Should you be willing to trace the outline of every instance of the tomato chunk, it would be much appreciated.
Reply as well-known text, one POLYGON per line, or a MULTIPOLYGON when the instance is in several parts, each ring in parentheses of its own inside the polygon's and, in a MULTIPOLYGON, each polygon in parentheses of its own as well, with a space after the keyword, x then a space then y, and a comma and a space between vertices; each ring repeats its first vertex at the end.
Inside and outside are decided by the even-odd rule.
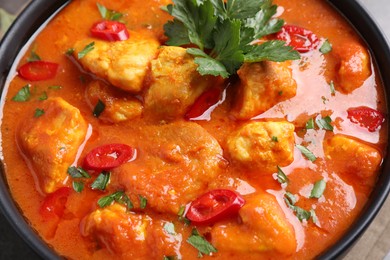
POLYGON ((119 166, 124 163, 128 161, 133 157, 135 152, 133 148, 125 144, 107 144, 95 148, 89 152, 86 156, 84 160, 84 168, 94 170, 109 170, 119 166))
POLYGON ((305 53, 316 48, 319 44, 319 40, 317 36, 311 31, 297 26, 291 25, 284 25, 281 30, 276 35, 276 39, 284 41, 295 50, 301 53, 305 53))
POLYGON ((90 30, 92 36, 96 37, 103 40, 110 41, 120 41, 127 40, 129 37, 129 33, 126 27, 123 23, 115 21, 102 21, 95 23, 90 30))
POLYGON ((57 72, 59 65, 56 63, 45 61, 33 61, 25 64, 20 67, 18 71, 20 76, 26 80, 35 81, 45 80, 49 79, 54 78, 57 72))
POLYGON ((351 122, 361 125, 360 126, 368 129, 368 131, 373 132, 377 130, 381 125, 384 122, 385 118, 383 114, 381 112, 371 108, 362 106, 363 107, 350 108, 347 110, 348 116, 348 120, 349 118, 351 122))
POLYGON ((190 204, 187 211, 186 216, 191 221, 196 224, 210 224, 222 219, 228 217, 236 215, 239 210, 245 203, 244 198, 239 194, 233 191, 224 189, 216 189, 208 192, 202 195, 192 202, 190 204))
POLYGON ((185 118, 188 120, 196 118, 202 116, 207 110, 220 101, 221 95, 221 89, 216 87, 208 90, 201 94, 190 108, 185 115, 185 118))
POLYGON ((62 187, 47 196, 41 205, 40 209, 40 213, 45 220, 62 217, 68 197, 69 196, 71 192, 71 188, 67 187, 62 187))

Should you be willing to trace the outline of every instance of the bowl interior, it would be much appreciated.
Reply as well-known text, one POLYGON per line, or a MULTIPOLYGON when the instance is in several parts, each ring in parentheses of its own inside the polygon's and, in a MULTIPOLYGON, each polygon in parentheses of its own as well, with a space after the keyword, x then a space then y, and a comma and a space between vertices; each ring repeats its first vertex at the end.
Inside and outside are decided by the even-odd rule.
MULTIPOLYGON (((9 73, 16 58, 20 51, 37 30, 57 11, 71 0, 33 0, 30 4, 20 15, 3 39, 0 45, 0 81, 1 91, 3 91, 9 73)), ((348 21, 354 26, 357 31, 367 43, 379 70, 379 74, 385 87, 386 101, 390 92, 390 50, 386 40, 382 33, 363 7, 359 3, 354 0, 328 0, 328 2, 341 12, 348 21)), ((368 226, 378 212, 385 200, 390 189, 390 169, 389 158, 390 154, 387 150, 383 165, 382 173, 379 177, 376 188, 373 192, 361 215, 344 236, 335 245, 330 248, 319 257, 321 259, 331 259, 341 256, 353 244, 368 226)), ((0 182, 0 208, 8 220, 21 237, 41 256, 46 259, 59 259, 58 255, 49 247, 45 244, 28 224, 21 214, 11 197, 5 176, 1 173, 0 182)), ((4 168, 2 164, 1 172, 4 173, 4 168)))

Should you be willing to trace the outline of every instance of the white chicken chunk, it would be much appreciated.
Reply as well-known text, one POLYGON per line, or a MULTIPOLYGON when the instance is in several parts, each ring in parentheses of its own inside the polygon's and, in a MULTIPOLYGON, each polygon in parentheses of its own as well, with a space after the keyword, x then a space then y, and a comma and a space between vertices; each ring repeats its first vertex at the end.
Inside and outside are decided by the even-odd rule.
POLYGON ((146 93, 145 100, 145 109, 147 114, 157 119, 173 119, 184 115, 190 107, 195 101, 207 88, 213 84, 215 78, 210 76, 201 76, 197 71, 197 64, 195 64, 193 56, 188 55, 185 48, 169 46, 161 48, 157 58, 152 61, 151 70, 151 84, 146 93))
POLYGON ((340 60, 337 82, 336 86, 338 90, 340 90, 345 93, 350 93, 354 90, 362 86, 365 81, 371 74, 371 68, 370 57, 366 49, 361 44, 353 42, 347 42, 340 46, 335 46, 334 50, 334 54, 337 55, 340 60))
POLYGON ((378 150, 360 141, 341 135, 336 135, 324 142, 324 149, 326 157, 330 160, 330 163, 335 164, 338 169, 341 169, 341 174, 346 174, 352 176, 357 176, 361 178, 371 177, 379 168, 382 161, 382 156, 378 150))
POLYGON ((142 115, 143 107, 141 101, 125 92, 120 90, 118 90, 105 84, 101 81, 93 81, 87 86, 86 93, 86 97, 91 108, 93 110, 100 99, 105 105, 104 111, 100 114, 99 119, 105 122, 112 123, 117 123, 129 120, 140 117, 142 115))
POLYGON ((145 132, 150 133, 146 136, 139 136, 139 143, 135 145, 138 151, 137 160, 123 165, 113 170, 111 181, 112 185, 117 185, 118 189, 125 186, 127 192, 131 195, 143 194, 148 200, 148 205, 159 212, 168 212, 176 215, 181 206, 186 204, 205 192, 209 184, 221 171, 225 165, 222 149, 216 140, 204 129, 196 123, 188 122, 176 122, 165 125, 156 125, 145 128, 145 132), (148 140, 147 142, 143 141, 144 138, 148 140))
POLYGON ((126 91, 133 93, 139 93, 142 89, 145 76, 149 70, 150 62, 155 56, 160 43, 154 38, 142 33, 130 32, 129 40, 112 42, 105 41, 89 38, 76 42, 74 47, 75 51, 74 53, 75 57, 85 69, 93 73, 99 77, 107 80, 113 85, 126 91), (93 49, 80 59, 77 58, 78 53, 80 52, 88 45, 94 41, 93 49))
POLYGON ((277 166, 286 166, 293 162, 294 142, 294 124, 287 122, 253 122, 245 125, 230 135, 227 140, 228 152, 233 160, 246 166, 249 168, 254 169, 263 173, 269 173, 276 172, 277 166))
POLYGON ((252 252, 253 254, 271 251, 275 251, 287 255, 291 255, 296 251, 297 245, 294 228, 289 222, 285 214, 274 196, 263 192, 245 198, 246 202, 244 206, 240 209, 239 214, 242 220, 242 224, 229 224, 215 225, 211 231, 212 243, 217 248, 221 250, 229 250, 243 253, 252 252))
POLYGON ((292 71, 290 67, 291 62, 278 62, 264 61, 257 63, 244 63, 237 73, 241 81, 239 86, 235 104, 232 110, 233 115, 238 119, 242 120, 249 119, 266 111, 278 103, 296 96, 297 85, 292 76, 292 71))
POLYGON ((147 229, 151 222, 151 218, 146 215, 141 215, 130 212, 128 212, 124 206, 118 204, 114 204, 102 209, 98 209, 94 211, 85 218, 81 228, 81 232, 83 236, 93 237, 102 247, 107 248, 111 253, 122 254, 127 253, 127 256, 139 259, 148 255, 148 248, 145 242, 147 235, 147 229), (136 245, 136 250, 133 249, 136 245), (129 240, 133 242, 128 243, 129 240))
POLYGON ((42 103, 42 109, 44 113, 39 117, 35 117, 30 115, 23 121, 18 134, 18 142, 24 153, 35 170, 41 185, 42 190, 47 193, 51 193, 60 187, 64 186, 67 179, 67 168, 75 161, 78 150, 85 138, 88 127, 79 110, 68 103, 61 98, 51 98, 42 103))

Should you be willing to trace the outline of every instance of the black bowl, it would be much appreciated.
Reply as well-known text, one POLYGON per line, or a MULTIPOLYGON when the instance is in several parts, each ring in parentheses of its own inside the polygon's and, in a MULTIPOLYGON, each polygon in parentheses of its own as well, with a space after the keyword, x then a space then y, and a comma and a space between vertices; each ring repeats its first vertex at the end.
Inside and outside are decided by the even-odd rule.
MULTIPOLYGON (((71 0, 33 0, 23 11, 0 43, 0 91, 2 92, 9 73, 14 62, 21 49, 28 41, 33 34, 55 13, 71 0)), ((390 49, 383 34, 364 8, 356 0, 327 0, 336 9, 352 24, 368 45, 379 70, 379 74, 385 88, 386 99, 388 99, 390 91, 390 49)), ((384 160, 382 172, 378 180, 377 184, 360 216, 338 242, 317 258, 321 259, 333 259, 342 256, 357 240, 373 220, 383 204, 390 190, 390 155, 387 148, 387 152, 384 160)), ((10 194, 4 174, 0 175, 0 208, 5 216, 19 235, 43 258, 48 259, 61 259, 50 247, 45 244, 29 225, 22 215, 10 194)))

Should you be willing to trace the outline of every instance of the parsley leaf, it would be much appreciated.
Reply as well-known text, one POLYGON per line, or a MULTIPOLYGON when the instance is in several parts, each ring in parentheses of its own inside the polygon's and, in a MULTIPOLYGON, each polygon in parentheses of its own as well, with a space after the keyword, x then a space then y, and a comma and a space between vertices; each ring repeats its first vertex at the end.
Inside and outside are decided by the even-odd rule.
POLYGON ((94 49, 95 42, 92 42, 90 43, 84 47, 84 49, 78 53, 78 59, 81 59, 87 54, 94 49))
POLYGON ((332 52, 332 46, 327 38, 326 40, 320 48, 319 51, 324 54, 326 54, 330 52, 331 50, 332 52))
POLYGON ((48 99, 47 93, 45 90, 38 98, 38 100, 43 101, 48 99))
POLYGON ((81 182, 76 182, 75 180, 72 184, 73 188, 76 192, 81 193, 84 188, 84 183, 80 181, 81 182))
POLYGON ((308 211, 301 208, 295 205, 296 201, 295 195, 292 194, 286 191, 284 199, 288 207, 294 211, 297 217, 300 221, 307 220, 305 221, 309 220, 312 215, 311 216, 311 211, 308 211))
POLYGON ((192 235, 186 240, 187 242, 198 250, 200 255, 204 254, 209 255, 214 252, 217 252, 217 249, 210 244, 204 237, 200 236, 200 235, 196 228, 195 227, 192 231, 192 235))
POLYGON ((40 57, 33 49, 30 54, 30 57, 28 58, 27 59, 28 62, 39 61, 42 59, 40 57))
POLYGON ((140 195, 138 195, 138 197, 140 201, 140 207, 141 209, 145 209, 147 205, 147 200, 144 196, 140 195))
POLYGON ((329 85, 330 87, 331 95, 335 95, 335 86, 333 81, 330 81, 329 85))
POLYGON ((41 109, 37 108, 34 113, 34 117, 38 118, 39 117, 43 115, 45 113, 43 109, 41 109))
POLYGON ((320 129, 328 130, 329 131, 333 131, 333 126, 331 124, 332 121, 330 117, 328 116, 327 116, 323 118, 316 118, 316 123, 320 129))
POLYGON ((185 217, 186 206, 181 206, 178 213, 178 217, 179 221, 183 222, 186 226, 187 226, 191 224, 191 221, 185 217))
POLYGON ((265 60, 281 62, 286 60, 299 59, 300 55, 283 41, 268 41, 259 45, 253 44, 253 41, 279 31, 283 25, 284 21, 273 17, 276 12, 277 6, 272 4, 272 0, 227 0, 226 2, 218 0, 173 0, 173 4, 162 8, 175 18, 164 25, 165 35, 169 38, 165 44, 179 46, 192 44, 198 47, 199 51, 190 48, 187 52, 196 57, 195 62, 198 66, 198 72, 202 75, 212 75, 226 78, 235 73, 244 62, 259 62, 265 60))
POLYGON ((314 119, 312 118, 310 118, 306 123, 306 129, 314 129, 315 127, 314 123, 314 119))
POLYGON ((97 204, 102 208, 106 207, 112 204, 114 201, 121 204, 126 206, 127 210, 129 210, 133 208, 133 205, 129 197, 122 191, 118 191, 111 194, 103 197, 98 200, 97 204))
POLYGON ((320 198, 325 190, 326 186, 326 182, 322 179, 323 180, 320 180, 315 183, 311 192, 310 198, 320 198))
POLYGON ((109 172, 103 171, 103 172, 99 174, 99 175, 91 185, 91 188, 94 190, 99 190, 103 191, 106 189, 108 182, 109 184, 111 173, 109 172))
POLYGON ((99 117, 102 112, 103 112, 105 108, 105 104, 99 99, 93 111, 93 114, 95 117, 99 117))
POLYGON ((313 162, 318 158, 309 150, 309 149, 304 146, 300 145, 297 144, 296 146, 307 159, 313 162))
POLYGON ((164 227, 163 227, 166 232, 170 235, 175 235, 177 234, 175 230, 174 224, 170 222, 166 222, 168 223, 165 223, 164 227))
POLYGON ((24 102, 29 100, 31 96, 30 89, 31 86, 28 84, 21 88, 17 93, 12 99, 13 101, 20 102, 24 102))
POLYGON ((114 21, 119 21, 123 16, 123 14, 115 11, 113 10, 108 9, 104 6, 98 3, 96 4, 101 15, 103 19, 114 21))
POLYGON ((91 178, 91 177, 82 167, 78 167, 72 166, 68 168, 67 173, 73 178, 91 178))
POLYGON ((284 183, 288 183, 289 181, 288 177, 286 175, 278 165, 277 167, 277 178, 278 182, 282 184, 284 183))

